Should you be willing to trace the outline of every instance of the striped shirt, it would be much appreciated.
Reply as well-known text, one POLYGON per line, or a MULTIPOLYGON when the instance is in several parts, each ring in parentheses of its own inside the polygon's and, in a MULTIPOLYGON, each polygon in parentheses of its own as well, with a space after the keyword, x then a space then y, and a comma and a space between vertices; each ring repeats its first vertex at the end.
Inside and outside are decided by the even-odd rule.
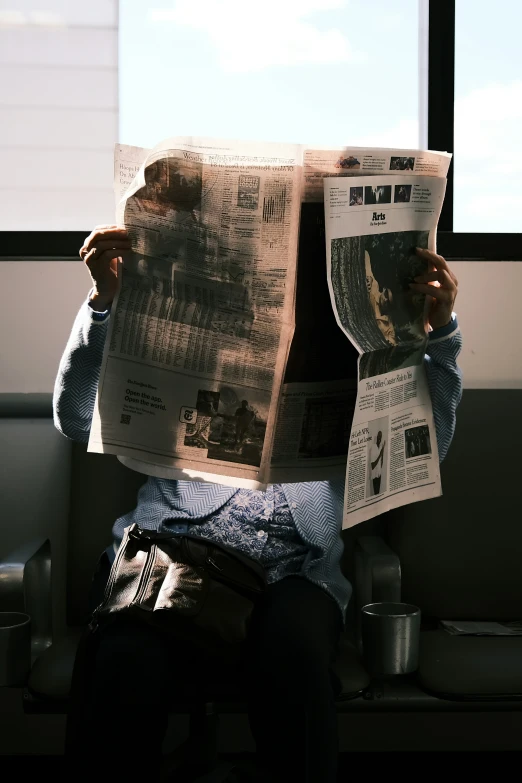
MULTIPOLYGON (((115 521, 112 529, 114 540, 113 551, 120 545, 125 527, 135 522, 144 529, 182 532, 186 525, 197 525, 200 532, 217 540, 220 536, 262 561, 275 579, 297 572, 326 591, 337 602, 345 624, 346 611, 352 591, 351 586, 341 570, 340 562, 344 547, 341 535, 344 479, 269 486, 264 500, 256 493, 218 484, 149 477, 139 491, 136 508, 115 521), (237 513, 242 504, 245 513, 237 513)), ((88 442, 110 312, 94 313, 87 300, 80 307, 58 369, 53 398, 54 424, 62 434, 75 441, 88 442)), ((457 359, 461 346, 460 331, 455 314, 448 325, 430 333, 425 358, 425 365, 432 402, 440 461, 445 457, 453 437, 456 409, 462 395, 462 381, 457 359)))

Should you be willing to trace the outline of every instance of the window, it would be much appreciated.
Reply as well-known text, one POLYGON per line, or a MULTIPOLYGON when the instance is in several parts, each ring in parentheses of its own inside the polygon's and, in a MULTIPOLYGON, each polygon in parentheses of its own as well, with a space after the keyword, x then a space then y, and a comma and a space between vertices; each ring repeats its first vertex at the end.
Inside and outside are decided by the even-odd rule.
POLYGON ((120 142, 148 147, 172 135, 194 135, 302 143, 325 146, 360 145, 417 147, 419 143, 418 0, 375 0, 370 4, 363 0, 267 0, 257 3, 232 0, 157 0, 148 4, 139 0, 127 0, 120 4, 120 142))
POLYGON ((117 138, 117 0, 89 0, 88 4, 66 0, 3 0, 0 6, 0 168, 2 175, 0 186, 0 231, 83 231, 97 223, 114 220, 113 173, 113 148, 117 138))
POLYGON ((258 4, 237 0, 92 0, 88 3, 73 3, 68 0, 1 0, 0 9, 0 225, 3 256, 75 256, 80 242, 93 225, 114 220, 113 147, 116 141, 148 147, 169 136, 178 134, 298 142, 314 145, 361 145, 418 147, 455 151, 439 231, 438 250, 449 258, 521 260, 518 142, 522 120, 522 71, 518 35, 522 20, 522 2, 509 0, 401 0, 264 0, 258 4))
POLYGON ((494 232, 499 233, 520 231, 522 208, 521 178, 522 174, 522 60, 520 45, 520 31, 522 27, 522 5, 519 0, 498 0, 493 4, 485 0, 457 0, 455 26, 455 93, 454 232, 494 232))

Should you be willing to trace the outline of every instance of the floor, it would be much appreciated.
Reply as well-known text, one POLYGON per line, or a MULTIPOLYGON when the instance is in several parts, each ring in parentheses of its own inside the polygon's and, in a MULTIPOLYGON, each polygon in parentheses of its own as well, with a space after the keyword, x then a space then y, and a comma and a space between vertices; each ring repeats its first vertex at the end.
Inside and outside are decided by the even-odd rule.
MULTIPOLYGON (((498 766, 498 752, 502 753, 502 763, 506 762, 506 755, 513 755, 515 764, 520 760, 520 751, 504 751, 486 752, 420 753, 413 752, 347 753, 340 753, 338 782, 343 783, 353 779, 354 770, 361 774, 379 774, 388 775, 395 762, 407 763, 408 767, 417 762, 425 767, 427 760, 432 772, 448 773, 450 766, 460 767, 464 763, 468 774, 472 774, 475 770, 484 774, 490 767, 492 776, 498 766)), ((37 775, 39 779, 59 779, 62 766, 62 756, 0 756, 3 780, 9 780, 9 774, 15 779, 24 781, 37 775)), ((245 772, 240 776, 231 772, 230 783, 258 783, 259 778, 245 772)), ((248 769, 253 761, 253 754, 227 754, 227 760, 245 761, 248 769)))

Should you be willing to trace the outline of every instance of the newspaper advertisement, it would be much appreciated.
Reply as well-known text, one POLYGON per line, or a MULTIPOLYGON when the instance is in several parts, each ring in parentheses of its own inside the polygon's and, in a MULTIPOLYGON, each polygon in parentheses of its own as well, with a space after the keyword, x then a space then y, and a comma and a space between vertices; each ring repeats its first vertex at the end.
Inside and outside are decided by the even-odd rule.
MULTIPOLYGON (((165 141, 147 153, 118 207, 117 222, 128 230, 133 250, 124 261, 118 294, 113 304, 89 442, 88 451, 118 454, 121 461, 139 471, 172 478, 205 479, 242 486, 266 486, 279 399, 293 331, 301 180, 301 159, 299 146, 179 137, 165 141)), ((139 148, 120 148, 115 187, 123 189, 140 159, 139 148)))
POLYGON ((414 253, 415 246, 435 250, 436 230, 446 186, 445 177, 401 175, 389 175, 351 178, 345 181, 334 178, 324 178, 324 198, 328 284, 337 323, 358 352, 358 390, 350 437, 346 471, 343 528, 349 527, 395 507, 441 494, 438 452, 431 402, 424 365, 428 326, 426 296, 412 292, 408 284, 426 270, 424 261, 414 253))

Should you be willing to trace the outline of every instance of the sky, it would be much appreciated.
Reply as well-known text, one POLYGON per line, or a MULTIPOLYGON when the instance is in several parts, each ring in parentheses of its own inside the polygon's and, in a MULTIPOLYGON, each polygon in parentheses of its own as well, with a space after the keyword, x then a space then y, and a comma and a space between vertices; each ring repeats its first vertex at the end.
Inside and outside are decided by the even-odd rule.
POLYGON ((455 161, 455 207, 454 230, 474 232, 489 231, 503 233, 522 231, 522 50, 519 33, 522 28, 522 3, 518 0, 498 0, 494 3, 483 0, 456 0, 455 161))
POLYGON ((404 145, 415 142, 418 135, 417 0, 374 0, 370 5, 361 0, 264 0, 259 4, 242 0, 154 0, 146 5, 139 0, 122 0, 120 16, 120 142, 151 146, 166 136, 189 134, 316 144, 373 143, 403 139, 404 145))
MULTIPOLYGON (((120 142, 149 147, 169 136, 186 134, 336 146, 361 145, 420 147, 419 63, 424 53, 419 51, 419 0, 264 0, 260 4, 238 0, 120 0, 120 142)), ((522 193, 519 189, 522 164, 518 146, 522 140, 522 59, 518 37, 522 24, 522 3, 518 0, 456 0, 455 231, 521 231, 522 193)))

